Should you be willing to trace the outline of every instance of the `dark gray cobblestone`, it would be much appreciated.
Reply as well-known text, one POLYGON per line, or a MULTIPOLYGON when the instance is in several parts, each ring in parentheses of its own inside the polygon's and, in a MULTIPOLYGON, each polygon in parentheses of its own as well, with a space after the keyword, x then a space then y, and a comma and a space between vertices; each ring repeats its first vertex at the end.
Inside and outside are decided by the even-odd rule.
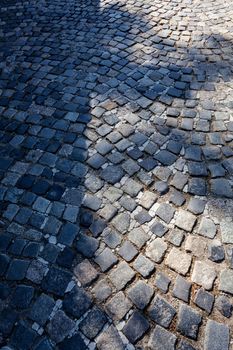
POLYGON ((157 349, 170 350, 230 350, 233 303, 233 261, 232 214, 233 210, 232 31, 233 6, 229 0, 167 0, 150 2, 138 0, 101 1, 65 0, 38 1, 2 0, 0 11, 0 287, 0 348, 8 347, 12 350, 76 349, 121 350, 157 349))

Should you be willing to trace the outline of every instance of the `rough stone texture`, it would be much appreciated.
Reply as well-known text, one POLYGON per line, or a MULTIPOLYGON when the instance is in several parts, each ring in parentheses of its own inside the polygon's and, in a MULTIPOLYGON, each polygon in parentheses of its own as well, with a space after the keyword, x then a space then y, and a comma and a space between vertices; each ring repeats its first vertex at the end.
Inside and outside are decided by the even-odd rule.
POLYGON ((173 347, 173 337, 154 324, 167 325, 166 318, 183 303, 200 311, 203 317, 203 325, 191 346, 177 330, 177 317, 172 316, 168 331, 177 337, 175 347, 184 350, 203 349, 205 329, 210 319, 232 327, 232 296, 233 240, 232 235, 233 189, 232 185, 233 163, 232 137, 233 131, 232 47, 233 3, 229 0, 166 0, 153 2, 117 0, 90 1, 68 0, 38 1, 2 0, 0 10, 0 275, 0 344, 16 349, 106 349, 110 348, 131 350, 133 344, 121 332, 129 322, 127 333, 137 349, 147 349, 152 332, 157 332, 163 346, 173 347), (112 302, 116 313, 121 310, 114 301, 120 291, 132 306, 120 321, 109 314, 106 322, 105 307, 112 302), (65 332, 63 324, 56 315, 64 312, 60 318, 76 324, 74 331, 65 332), (154 302, 152 292, 162 294, 166 300, 154 302), (142 339, 137 340, 134 324, 138 324, 142 339), (154 307, 156 311, 151 319, 148 310, 154 307), (142 318, 133 312, 140 310, 142 318), (107 326, 116 323, 116 328, 107 326), (213 296, 215 301, 211 310, 213 296))
POLYGON ((233 295, 233 270, 229 269, 225 269, 221 272, 220 276, 220 280, 219 289, 222 291, 229 293, 233 295))
POLYGON ((196 217, 192 214, 187 211, 181 210, 178 213, 176 220, 176 226, 177 226, 182 229, 186 231, 191 232, 194 225, 196 221, 196 217))
POLYGON ((98 275, 98 273, 97 271, 88 260, 85 260, 79 264, 75 267, 74 272, 75 275, 83 286, 85 286, 90 285, 93 281, 97 279, 98 275))
POLYGON ((185 243, 185 249, 187 252, 191 252, 194 256, 198 257, 202 257, 204 256, 207 244, 205 240, 196 236, 192 235, 189 235, 186 240, 185 243))
POLYGON ((52 340, 56 342, 61 342, 71 331, 75 326, 75 322, 66 316, 64 312, 60 310, 59 309, 50 322, 47 327, 47 330, 52 340))
POLYGON ((204 345, 204 349, 207 350, 211 350, 209 349, 216 350, 228 350, 229 348, 229 339, 230 341, 229 332, 229 327, 225 325, 212 320, 208 320, 206 327, 204 345))
POLYGON ((157 273, 156 275, 155 282, 156 287, 159 288, 162 292, 166 293, 168 290, 169 286, 171 282, 170 278, 167 276, 161 273, 157 273))
POLYGON ((222 246, 220 241, 216 239, 209 243, 208 248, 208 258, 212 261, 218 263, 224 260, 225 256, 225 252, 223 246, 222 246))
POLYGON ((230 318, 232 316, 233 310, 233 305, 228 298, 222 295, 220 295, 216 300, 215 305, 218 311, 224 316, 228 318, 230 318))
POLYGON ((127 323, 126 324, 123 329, 123 332, 132 344, 136 343, 138 339, 140 339, 149 328, 149 323, 147 319, 140 313, 138 311, 134 311, 134 312, 127 323))
POLYGON ((189 270, 191 263, 192 259, 191 256, 181 251, 177 248, 172 248, 165 261, 165 264, 169 266, 172 269, 183 275, 186 275, 189 270))
POLYGON ((114 265, 116 264, 118 260, 117 258, 112 252, 109 248, 105 248, 103 252, 99 255, 98 256, 95 260, 95 261, 100 267, 103 272, 107 271, 109 269, 114 265))
POLYGON ((190 291, 191 287, 191 283, 189 282, 184 278, 179 275, 178 275, 175 281, 175 282, 173 290, 173 295, 178 298, 186 302, 190 301, 189 300, 190 291))
POLYGON ((233 223, 227 222, 223 220, 223 221, 220 222, 220 230, 223 244, 224 243, 226 243, 233 244, 233 233, 232 235, 233 227, 233 223))
POLYGON ((110 278, 112 282, 117 289, 118 290, 120 290, 125 287, 127 283, 131 281, 135 275, 135 273, 129 266, 126 262, 121 262, 110 274, 110 278))
POLYGON ((202 286, 206 289, 208 290, 212 289, 213 284, 215 279, 217 275, 214 267, 204 262, 198 261, 197 260, 194 264, 194 268, 192 273, 191 280, 196 283, 202 286))
POLYGON ((171 323, 174 316, 175 316, 176 312, 175 308, 171 305, 163 298, 158 295, 156 295, 148 311, 151 318, 158 324, 166 328, 168 328, 171 323))
POLYGON ((96 307, 94 307, 87 315, 80 324, 80 330, 84 333, 87 338, 92 339, 96 337, 103 327, 107 321, 107 317, 106 317, 105 313, 96 307))
POLYGON ((129 299, 125 297, 123 292, 118 292, 117 294, 106 303, 106 310, 113 320, 121 320, 129 310, 131 308, 132 304, 129 299))
POLYGON ((170 332, 159 326, 156 326, 154 330, 152 331, 148 344, 149 349, 166 350, 175 350, 176 336, 174 335, 170 332))
POLYGON ((149 303, 154 293, 153 288, 149 285, 142 281, 138 281, 135 285, 128 290, 128 295, 129 297, 136 306, 140 309, 144 309, 149 303))
POLYGON ((198 229, 198 233, 201 235, 205 236, 209 238, 214 238, 216 234, 216 227, 213 221, 207 218, 203 217, 201 221, 198 229))
POLYGON ((194 300, 195 304, 208 313, 210 313, 212 309, 214 301, 214 296, 210 293, 207 292, 203 289, 199 289, 197 292, 194 300))
POLYGON ((155 264, 149 259, 144 256, 145 255, 140 254, 135 260, 133 264, 134 269, 138 272, 144 277, 148 277, 154 270, 155 268, 155 264))
POLYGON ((167 249, 167 244, 164 240, 160 238, 156 238, 150 243, 146 249, 146 255, 155 262, 159 264, 162 260, 164 256, 167 249))
POLYGON ((124 350, 124 346, 122 341, 118 332, 114 326, 110 326, 108 329, 101 333, 99 337, 97 339, 97 348, 101 350, 105 350, 109 349, 109 345, 110 343, 112 347, 117 350, 124 350))
POLYGON ((201 323, 202 318, 200 314, 195 311, 195 310, 188 306, 181 303, 178 314, 178 319, 177 330, 183 334, 183 335, 192 339, 196 339, 198 334, 198 330, 201 323))

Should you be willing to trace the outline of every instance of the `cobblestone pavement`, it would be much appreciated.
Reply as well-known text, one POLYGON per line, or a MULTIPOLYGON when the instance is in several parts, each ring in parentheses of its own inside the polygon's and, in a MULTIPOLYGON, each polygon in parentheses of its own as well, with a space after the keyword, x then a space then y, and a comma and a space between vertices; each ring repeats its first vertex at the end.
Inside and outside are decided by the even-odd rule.
POLYGON ((141 349, 162 350, 232 350, 233 300, 233 103, 233 4, 231 0, 105 0, 101 1, 63 0, 2 0, 0 12, 0 182, 1 215, 0 228, 0 342, 3 349, 66 350, 98 349, 103 350, 141 349))

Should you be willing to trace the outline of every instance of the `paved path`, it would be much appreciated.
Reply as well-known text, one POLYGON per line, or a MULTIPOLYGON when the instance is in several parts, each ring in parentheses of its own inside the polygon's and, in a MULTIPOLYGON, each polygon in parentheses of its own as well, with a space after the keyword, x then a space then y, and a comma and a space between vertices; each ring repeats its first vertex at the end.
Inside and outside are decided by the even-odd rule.
POLYGON ((0 200, 1 219, 0 224, 0 343, 8 349, 33 350, 65 349, 74 350, 92 349, 109 350, 135 349, 168 350, 232 350, 233 302, 233 187, 233 4, 231 0, 110 0, 48 0, 2 0, 0 12, 0 200))

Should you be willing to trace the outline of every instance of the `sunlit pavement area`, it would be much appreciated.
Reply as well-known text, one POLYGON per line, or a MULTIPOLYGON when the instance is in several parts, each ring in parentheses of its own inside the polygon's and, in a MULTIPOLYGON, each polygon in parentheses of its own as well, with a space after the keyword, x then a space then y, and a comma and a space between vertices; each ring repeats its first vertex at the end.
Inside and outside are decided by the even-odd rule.
POLYGON ((0 253, 0 342, 2 349, 37 350, 95 350, 232 350, 233 302, 233 33, 233 4, 231 0, 104 0, 100 2, 96 0, 2 0, 0 12, 0 253))

